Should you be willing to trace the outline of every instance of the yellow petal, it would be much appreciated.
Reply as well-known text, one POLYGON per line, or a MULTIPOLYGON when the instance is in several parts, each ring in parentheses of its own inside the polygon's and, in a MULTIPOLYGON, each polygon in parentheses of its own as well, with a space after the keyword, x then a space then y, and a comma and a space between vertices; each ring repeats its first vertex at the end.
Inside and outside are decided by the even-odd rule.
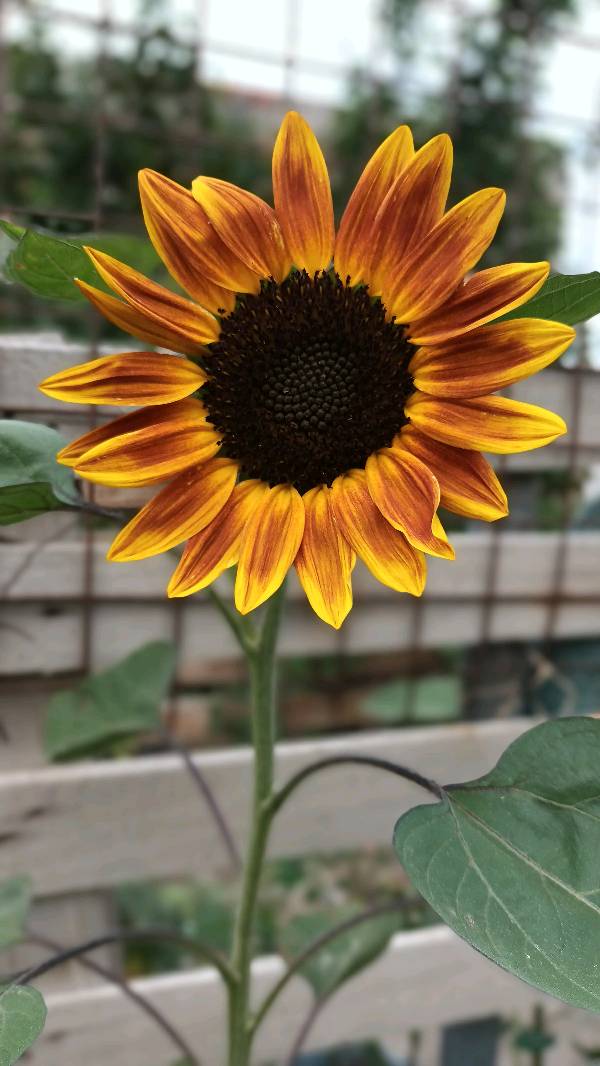
POLYGON ((161 329, 166 328, 199 346, 216 341, 219 333, 219 323, 208 311, 148 279, 143 275, 105 253, 86 247, 85 250, 106 284, 134 308, 148 317, 161 329))
POLYGON ((106 404, 128 406, 146 406, 163 404, 185 398, 195 392, 206 379, 206 374, 200 367, 186 359, 173 355, 135 351, 118 355, 99 358, 61 371, 42 382, 38 387, 44 394, 63 401, 90 404, 106 404))
POLYGON ((348 276, 354 286, 365 279, 365 269, 371 258, 375 217, 389 190, 414 155, 412 135, 408 126, 400 126, 383 142, 368 162, 351 196, 342 218, 335 242, 334 262, 335 270, 344 281, 348 276))
POLYGON ((212 311, 231 311, 235 305, 235 292, 258 292, 258 277, 239 260, 219 237, 207 216, 189 190, 155 171, 144 169, 139 172, 139 190, 146 226, 152 242, 171 274, 188 293, 202 305, 212 311))
POLYGON ((514 263, 490 268, 474 274, 458 287, 438 309, 423 318, 411 323, 408 334, 414 344, 436 344, 478 327, 526 303, 537 293, 549 275, 549 262, 533 263, 514 263))
POLYGON ((332 198, 327 167, 317 139, 306 121, 298 113, 291 111, 284 117, 274 146, 272 171, 275 208, 292 261, 298 269, 305 269, 311 275, 328 267, 333 255, 335 234, 332 198))
POLYGON ((155 316, 139 311, 128 304, 80 280, 75 279, 76 285, 97 310, 121 330, 148 343, 192 356, 200 355, 205 351, 204 342, 200 343, 170 327, 163 321, 157 321, 155 316))
POLYGON ((255 480, 247 480, 236 485, 224 506, 215 519, 200 532, 190 539, 185 548, 179 563, 171 579, 167 590, 169 597, 181 597, 190 595, 210 585, 223 571, 237 562, 243 531, 250 517, 268 490, 266 483, 255 480))
POLYGON ((57 460, 65 466, 76 467, 79 460, 87 452, 98 445, 117 437, 181 419, 204 419, 206 412, 200 403, 194 399, 186 399, 170 404, 159 405, 148 410, 138 410, 128 413, 94 429, 69 443, 57 455, 57 460))
POLYGON ((237 476, 237 464, 225 459, 213 459, 184 471, 154 497, 120 532, 111 545, 107 557, 111 561, 125 562, 146 558, 166 551, 197 533, 215 519, 231 495, 237 476))
POLYGON ((245 528, 242 540, 235 585, 235 604, 238 611, 243 614, 250 612, 270 597, 281 585, 295 558, 302 539, 304 524, 304 504, 296 489, 288 485, 277 485, 266 493, 256 507, 245 528))
POLYGON ((506 387, 541 370, 562 355, 575 337, 575 331, 570 327, 555 322, 533 319, 517 319, 480 327, 438 346, 421 347, 411 359, 410 370, 416 388, 431 395, 446 398, 471 398, 485 395, 506 387))
POLYGON ((289 272, 291 264, 278 221, 272 208, 257 196, 228 182, 213 178, 201 176, 195 179, 192 185, 193 196, 202 207, 220 238, 241 261, 260 278, 272 277, 278 282, 282 282, 289 272))
POLYGON ((405 537, 385 519, 373 501, 367 486, 366 476, 363 470, 355 470, 339 477, 333 482, 331 498, 336 522, 344 537, 378 581, 394 590, 420 596, 424 588, 426 576, 426 566, 423 554, 411 546, 405 537))
POLYGON ((494 521, 504 517, 509 513, 506 495, 493 469, 487 460, 478 451, 469 451, 436 441, 428 437, 410 423, 401 430, 401 440, 403 447, 415 455, 428 466, 439 482, 441 505, 454 513, 487 521, 494 521))
POLYGON ((387 277, 382 297, 389 311, 401 323, 408 323, 433 311, 454 291, 467 273, 478 261, 492 241, 505 206, 506 195, 501 189, 491 188, 482 190, 468 197, 449 211, 417 247, 406 256, 396 275, 387 277))
POLYGON ((422 461, 396 443, 395 447, 383 449, 371 455, 367 461, 366 470, 368 488, 375 503, 386 519, 406 536, 412 545, 430 554, 450 559, 454 558, 454 552, 447 540, 433 533, 433 523, 440 500, 440 489, 436 478, 422 461))
POLYGON ((304 494, 305 522, 303 538, 295 562, 299 579, 313 610, 325 622, 338 629, 352 607, 351 575, 354 559, 354 554, 335 523, 330 497, 330 489, 325 486, 318 486, 304 494))
POLYGON ((566 432, 566 425, 560 416, 537 406, 497 396, 451 401, 443 401, 415 392, 406 404, 405 411, 414 425, 429 437, 464 449, 504 454, 516 453, 538 448, 550 443, 566 432))
POLYGON ((374 221, 371 237, 370 265, 366 276, 372 296, 385 291, 400 272, 410 249, 416 247, 441 219, 444 211, 450 185, 453 155, 451 139, 445 134, 440 134, 423 146, 408 164, 389 191, 374 221))
POLYGON ((159 421, 151 422, 152 413, 161 409, 152 407, 145 412, 149 417, 146 427, 120 434, 94 446, 83 454, 75 464, 76 472, 89 480, 104 484, 124 487, 149 484, 168 478, 193 465, 215 455, 219 446, 219 439, 213 427, 202 418, 203 408, 198 402, 195 411, 183 412, 159 421))

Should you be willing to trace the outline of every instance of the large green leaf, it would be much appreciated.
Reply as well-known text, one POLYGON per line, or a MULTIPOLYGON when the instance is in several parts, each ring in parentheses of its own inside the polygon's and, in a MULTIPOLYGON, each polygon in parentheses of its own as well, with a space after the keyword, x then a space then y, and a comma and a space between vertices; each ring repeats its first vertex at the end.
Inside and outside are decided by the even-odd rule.
POLYGON ((526 304, 508 313, 503 319, 526 317, 541 318, 560 322, 569 325, 573 325, 589 319, 600 313, 600 272, 592 272, 587 274, 577 275, 567 275, 557 274, 548 279, 533 299, 526 304))
POLYGON ((83 245, 90 245, 124 261, 144 273, 151 273, 156 270, 159 260, 149 241, 132 236, 116 234, 88 235, 81 237, 60 238, 51 234, 22 229, 4 221, 0 221, 0 225, 4 233, 17 243, 6 259, 3 270, 8 280, 19 282, 36 295, 48 299, 76 302, 86 300, 72 279, 78 278, 102 289, 106 287, 83 249, 83 245))
POLYGON ((600 720, 578 717, 543 723, 516 740, 501 757, 494 771, 475 781, 446 788, 444 801, 415 808, 399 819, 395 831, 395 847, 403 865, 418 890, 450 927, 485 955, 529 983, 565 1001, 589 1009, 600 1011, 600 720))
POLYGON ((45 512, 67 506, 78 506, 80 502, 72 472, 56 462, 55 455, 66 443, 54 429, 35 423, 29 423, 16 420, 1 420, 0 425, 0 525, 13 524, 45 512))
POLYGON ((43 1030, 46 1017, 46 1006, 41 995, 36 989, 26 986, 12 986, 0 993, 0 1066, 13 1066, 34 1042, 43 1030))
MULTIPOLYGON (((322 999, 330 995, 346 981, 372 962, 384 951, 392 935, 398 931, 400 919, 397 914, 379 916, 362 922, 327 943, 306 961, 299 971, 311 985, 317 999, 322 999)), ((311 943, 334 926, 357 915, 357 908, 350 906, 343 906, 323 912, 301 915, 288 923, 281 937, 281 948, 284 954, 292 959, 301 953, 311 943)))
POLYGON ((135 651, 115 666, 102 673, 85 679, 77 688, 56 693, 50 701, 45 726, 45 746, 50 759, 63 759, 78 756, 116 739, 156 728, 159 724, 160 704, 167 694, 172 680, 175 664, 175 647, 167 642, 152 642, 135 651))
POLYGON ((15 877, 0 884, 0 948, 4 948, 23 939, 25 923, 29 910, 31 899, 31 883, 29 877, 15 877))

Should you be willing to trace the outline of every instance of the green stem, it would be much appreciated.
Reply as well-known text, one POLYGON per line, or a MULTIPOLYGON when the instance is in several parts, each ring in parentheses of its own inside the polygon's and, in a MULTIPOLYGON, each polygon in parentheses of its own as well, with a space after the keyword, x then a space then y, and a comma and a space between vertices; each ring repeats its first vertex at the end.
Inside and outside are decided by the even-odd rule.
POLYGON ((271 807, 275 735, 275 652, 284 594, 283 586, 267 603, 263 625, 258 637, 252 641, 245 639, 245 648, 248 659, 251 680, 252 732, 254 751, 254 790, 251 834, 235 926, 231 963, 236 979, 230 990, 229 1007, 229 1066, 248 1066, 251 1038, 251 1030, 249 1013, 250 972, 252 957, 252 937, 258 893, 272 816, 271 807))

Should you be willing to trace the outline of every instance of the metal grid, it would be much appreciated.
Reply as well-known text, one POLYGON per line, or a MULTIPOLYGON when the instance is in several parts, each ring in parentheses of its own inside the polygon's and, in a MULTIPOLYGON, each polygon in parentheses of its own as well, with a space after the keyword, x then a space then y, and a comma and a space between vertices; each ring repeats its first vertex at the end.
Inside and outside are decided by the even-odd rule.
MULTIPOLYGON (((47 217, 101 230, 107 218, 107 191, 105 178, 107 134, 112 124, 126 131, 129 117, 112 113, 106 106, 106 64, 116 39, 124 36, 133 41, 145 32, 144 22, 121 17, 116 0, 102 0, 99 12, 71 9, 43 0, 3 0, 1 11, 4 26, 10 12, 38 18, 64 28, 66 34, 76 27, 94 35, 95 65, 94 105, 88 115, 93 147, 90 176, 92 193, 90 207, 76 212, 69 208, 67 188, 63 204, 43 210, 47 217)), ((252 60, 282 68, 282 89, 279 103, 281 113, 291 104, 303 107, 294 90, 299 72, 339 77, 340 65, 299 54, 298 43, 303 15, 303 0, 285 0, 285 47, 277 53, 266 46, 260 50, 222 41, 207 40, 205 33, 210 4, 219 0, 196 0, 194 49, 199 80, 203 78, 207 53, 252 60)), ((600 159, 598 122, 559 113, 550 113, 536 98, 530 83, 533 76, 530 48, 523 50, 522 104, 525 127, 537 123, 578 128, 597 170, 600 159)), ((579 445, 579 401, 589 369, 589 347, 584 329, 574 365, 570 371, 575 400, 568 436, 568 473, 573 476, 589 462, 600 461, 600 457, 584 452, 579 445)), ((480 641, 483 650, 489 645, 495 607, 503 596, 498 580, 503 538, 503 522, 493 527, 493 543, 485 579, 477 600, 481 610, 480 641)), ((547 614, 544 638, 550 643, 554 636, 558 611, 564 601, 563 582, 574 496, 568 492, 564 495, 560 546, 551 584, 544 599, 547 614)), ((81 670, 89 670, 94 639, 94 527, 88 522, 85 532, 85 578, 81 609, 81 670)), ((461 121, 459 82, 461 58, 460 39, 458 35, 454 52, 449 58, 450 86, 447 117, 451 133, 457 131, 461 121)), ((186 144, 191 153, 201 153, 213 137, 198 123, 194 129, 173 127, 172 140, 186 144)), ((5 55, 7 36, 0 40, 0 159, 6 131, 6 103, 10 101, 10 87, 7 83, 5 55)), ((376 70, 382 31, 373 6, 372 34, 367 52, 366 77, 376 70)), ((412 609, 412 635, 408 646, 414 659, 421 646, 422 601, 415 600, 412 609)), ((33 129, 62 121, 62 116, 41 104, 27 116, 33 129)), ((565 31, 562 38, 576 48, 600 53, 600 39, 565 31)), ((529 166, 528 141, 525 136, 520 155, 520 170, 516 177, 516 196, 527 183, 529 166)), ((457 24, 470 13, 467 0, 448 0, 443 6, 448 8, 457 24)), ((2 213, 27 220, 31 211, 26 205, 3 202, 2 213)), ((177 642, 181 636, 182 604, 175 600, 172 611, 172 637, 177 642)), ((97 351, 96 320, 90 316, 89 339, 92 352, 97 351)), ((578 209, 587 213, 600 210, 588 197, 579 202, 578 209)), ((339 662, 344 663, 345 640, 343 627, 338 636, 339 662)), ((120 220, 125 226, 139 226, 139 218, 127 217, 120 220)), ((90 407, 88 421, 90 429, 95 425, 96 411, 90 407)), ((28 411, 13 410, 9 414, 27 417, 28 411)), ((457 589, 457 603, 461 601, 461 589, 457 589)), ((69 419, 69 410, 65 407, 64 418, 69 419)), ((113 212, 110 225, 116 225, 113 212)))

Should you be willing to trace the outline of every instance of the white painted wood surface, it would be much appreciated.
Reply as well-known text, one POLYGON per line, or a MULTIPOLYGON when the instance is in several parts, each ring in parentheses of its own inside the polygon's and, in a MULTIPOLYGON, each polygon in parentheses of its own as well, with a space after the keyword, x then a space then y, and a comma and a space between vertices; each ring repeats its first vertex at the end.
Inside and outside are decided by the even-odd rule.
MULTIPOLYGON (((560 534, 504 533, 496 540, 489 530, 454 536, 457 558, 453 563, 431 558, 428 584, 422 600, 391 592, 375 582, 360 564, 354 577, 355 605, 342 630, 336 631, 322 625, 309 609, 294 579, 290 582, 290 603, 284 620, 281 648, 283 654, 363 653, 394 650, 414 646, 434 647, 451 643, 472 643, 480 639, 485 607, 483 600, 492 553, 497 553, 496 589, 490 616, 490 640, 533 640, 545 637, 551 606, 548 599, 562 545, 560 534)), ((106 536, 94 546, 92 669, 102 669, 147 641, 171 637, 174 609, 181 612, 179 680, 198 681, 208 660, 237 658, 239 652, 224 622, 203 594, 175 603, 166 599, 164 590, 175 562, 169 555, 130 564, 109 564, 104 558, 108 540, 106 536)), ((81 656, 83 559, 81 543, 59 542, 39 546, 12 543, 0 545, 0 628, 0 676, 47 675, 80 669, 81 656)), ((600 535, 585 532, 569 535, 565 546, 565 565, 553 630, 555 637, 591 636, 600 633, 600 535)))
MULTIPOLYGON (((566 1009, 493 965, 442 926, 396 935, 383 957, 345 985, 332 999, 309 1036, 306 1049, 323 1048, 372 1036, 397 1049, 401 1035, 411 1029, 425 1028, 492 1015, 520 1015, 525 1022, 534 1003, 543 1002, 550 1030, 555 1018, 564 1036, 547 1059, 548 1066, 578 1066, 579 1060, 571 1045, 575 1033, 580 1043, 600 1036, 600 1019, 585 1012, 566 1009)), ((32 1051, 31 1062, 37 1066, 129 1066, 171 1066, 174 1055, 164 1036, 115 989, 107 987, 48 997, 49 1016, 46 1029, 32 1051)), ((204 969, 181 974, 135 981, 134 987, 163 1009, 200 1052, 203 1066, 223 1066, 225 1022, 223 989, 212 970, 204 969)), ((310 990, 301 977, 292 980, 259 1034, 253 1062, 282 1061, 311 1003, 310 990)), ((283 971, 284 963, 274 956, 256 960, 253 971, 255 1003, 259 1001, 283 971)))
MULTIPOLYGON (((3 774, 0 778, 0 835, 5 835, 0 853, 0 879, 15 873, 30 872, 38 896, 107 887, 128 881, 193 875, 213 880, 227 871, 226 857, 213 823, 176 755, 163 755, 107 762, 93 762, 3 774)), ((430 799, 427 793, 394 776, 350 764, 323 772, 304 785, 280 812, 273 827, 270 855, 282 856, 389 844, 396 819, 410 806, 430 799)), ((278 746, 276 766, 280 784, 302 767, 324 756, 346 753, 379 755, 402 763, 442 782, 471 779, 490 769, 508 744, 533 724, 531 718, 357 734, 325 740, 286 743, 278 746)), ((245 748, 201 753, 194 757, 222 806, 240 847, 246 838, 252 754, 245 748)))

